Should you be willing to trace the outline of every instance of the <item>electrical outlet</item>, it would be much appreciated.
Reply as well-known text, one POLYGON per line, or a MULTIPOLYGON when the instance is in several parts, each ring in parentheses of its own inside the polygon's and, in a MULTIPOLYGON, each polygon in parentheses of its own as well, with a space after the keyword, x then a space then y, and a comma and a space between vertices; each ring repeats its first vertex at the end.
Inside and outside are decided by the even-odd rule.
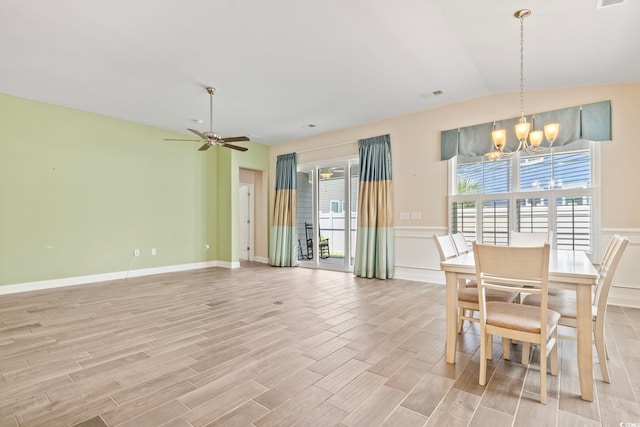
POLYGON ((136 257, 140 256, 140 251, 139 249, 135 249, 134 252, 134 256, 136 257))
POLYGON ((156 248, 152 248, 151 251, 151 255, 154 256, 157 254, 156 248))

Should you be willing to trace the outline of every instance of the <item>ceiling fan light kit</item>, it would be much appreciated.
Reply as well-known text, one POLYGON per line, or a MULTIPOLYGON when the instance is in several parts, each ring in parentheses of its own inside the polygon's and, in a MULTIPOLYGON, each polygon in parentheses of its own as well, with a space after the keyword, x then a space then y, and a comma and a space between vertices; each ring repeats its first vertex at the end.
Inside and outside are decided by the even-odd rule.
POLYGON ((191 141, 202 142, 203 144, 197 151, 206 151, 212 146, 216 145, 232 149, 243 152, 248 150, 248 148, 230 144, 230 142, 234 142, 251 141, 248 137, 244 136, 230 137, 222 137, 212 131, 213 112, 213 96, 216 91, 214 87, 206 87, 206 91, 209 93, 210 99, 210 126, 209 131, 203 132, 193 129, 188 128, 188 130, 198 136, 201 139, 165 139, 165 141, 191 141))

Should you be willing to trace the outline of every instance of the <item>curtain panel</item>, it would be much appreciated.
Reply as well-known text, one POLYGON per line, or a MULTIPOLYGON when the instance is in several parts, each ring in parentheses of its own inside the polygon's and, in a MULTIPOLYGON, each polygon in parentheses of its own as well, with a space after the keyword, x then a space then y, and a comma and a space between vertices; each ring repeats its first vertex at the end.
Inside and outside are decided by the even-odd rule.
POLYGON ((297 252, 297 231, 296 227, 297 217, 297 201, 296 197, 297 181, 297 164, 295 152, 278 156, 276 166, 276 178, 274 208, 272 218, 269 257, 269 263, 273 266, 286 267, 298 265, 297 252))
MULTIPOLYGON (((531 130, 541 130, 547 123, 560 123, 560 131, 553 146, 563 146, 579 140, 604 141, 612 139, 611 132, 611 101, 604 101, 595 103, 535 114, 531 116, 526 116, 527 120, 532 123, 531 130)), ((491 133, 494 128, 494 122, 454 129, 447 130, 441 132, 441 160, 447 160, 459 155, 467 157, 479 157, 494 149, 491 133)), ((507 138, 504 152, 511 152, 517 149, 518 143, 514 128, 520 117, 495 121, 495 129, 507 129, 507 138)), ((545 139, 541 146, 549 146, 545 139)))
POLYGON ((390 135, 384 135, 358 141, 359 150, 360 174, 358 205, 357 237, 354 274, 361 277, 385 279, 394 277, 394 243, 392 177, 392 163, 390 141, 390 135))

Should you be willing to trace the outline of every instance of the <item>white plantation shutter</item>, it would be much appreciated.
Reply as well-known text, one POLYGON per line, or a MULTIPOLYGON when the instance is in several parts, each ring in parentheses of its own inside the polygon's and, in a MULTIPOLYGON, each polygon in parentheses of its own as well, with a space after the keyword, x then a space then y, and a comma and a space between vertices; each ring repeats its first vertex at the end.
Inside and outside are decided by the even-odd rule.
POLYGON ((512 159, 493 162, 481 158, 457 158, 452 161, 452 189, 449 199, 449 209, 450 231, 463 233, 468 241, 476 240, 486 243, 509 245, 509 231, 530 232, 541 232, 554 231, 554 248, 593 251, 596 221, 593 221, 596 187, 593 183, 594 148, 587 140, 564 147, 554 149, 551 153, 529 156, 517 156, 512 159))

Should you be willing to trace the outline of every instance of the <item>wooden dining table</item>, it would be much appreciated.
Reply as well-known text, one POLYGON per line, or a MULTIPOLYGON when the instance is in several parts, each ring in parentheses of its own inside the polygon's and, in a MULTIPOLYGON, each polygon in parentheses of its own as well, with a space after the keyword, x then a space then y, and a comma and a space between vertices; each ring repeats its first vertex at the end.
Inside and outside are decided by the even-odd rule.
MULTIPOLYGON (((593 391, 594 385, 592 351, 592 288, 596 283, 599 276, 597 271, 585 253, 581 251, 559 250, 551 250, 549 265, 549 287, 572 290, 576 292, 577 315, 577 360, 581 394, 581 398, 586 401, 593 401, 593 391)), ((457 301, 458 283, 459 279, 476 279, 476 274, 474 254, 470 252, 441 262, 441 269, 445 272, 446 280, 446 361, 451 364, 455 363, 457 343, 457 328, 458 306, 457 301)))

